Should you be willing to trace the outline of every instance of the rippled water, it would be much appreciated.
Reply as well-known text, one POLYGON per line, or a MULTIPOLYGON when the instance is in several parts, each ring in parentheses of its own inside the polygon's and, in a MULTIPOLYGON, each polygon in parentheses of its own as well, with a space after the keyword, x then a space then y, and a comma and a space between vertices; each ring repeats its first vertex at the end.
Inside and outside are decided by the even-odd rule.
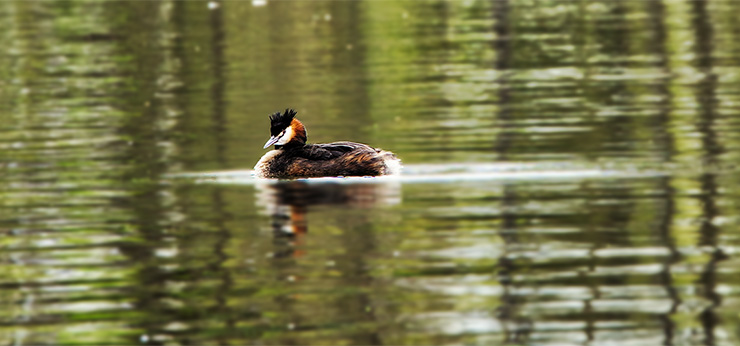
POLYGON ((737 163, 740 153, 740 21, 740 1, 625 1, 254 1, 248 2, 0 1, 0 262, 0 343, 18 345, 73 344, 332 344, 732 345, 740 343, 739 227, 740 184, 737 163), (269 135, 267 114, 288 107, 296 107, 312 142, 354 140, 391 150, 404 160, 405 174, 397 178, 315 179, 283 182, 254 180, 249 173, 269 135))

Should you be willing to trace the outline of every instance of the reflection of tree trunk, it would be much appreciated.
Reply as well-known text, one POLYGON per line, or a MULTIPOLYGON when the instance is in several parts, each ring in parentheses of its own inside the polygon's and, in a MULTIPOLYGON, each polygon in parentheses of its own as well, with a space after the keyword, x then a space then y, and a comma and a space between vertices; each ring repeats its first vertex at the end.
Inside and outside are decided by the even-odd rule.
POLYGON ((717 137, 713 127, 716 119, 715 109, 716 105, 716 97, 717 79, 712 70, 712 44, 713 40, 710 19, 706 10, 706 1, 692 1, 694 17, 692 25, 695 31, 696 52, 698 69, 705 75, 704 80, 697 85, 698 92, 697 99, 700 109, 698 129, 702 136, 702 142, 705 152, 705 158, 706 163, 714 164, 716 159, 721 150, 721 146, 717 141, 717 137))
MULTIPOLYGON (((660 180, 659 190, 664 192, 663 205, 661 216, 657 229, 662 243, 668 248, 670 255, 663 263, 663 269, 660 274, 661 284, 665 287, 666 293, 671 301, 671 309, 666 313, 661 315, 660 319, 663 325, 664 344, 672 344, 675 331, 675 324, 670 316, 676 312, 682 301, 676 289, 671 269, 680 259, 680 254, 676 247, 671 228, 675 219, 675 192, 669 177, 660 180)), ((669 118, 672 95, 670 91, 668 78, 664 80, 655 86, 656 93, 663 96, 657 106, 660 112, 655 116, 654 130, 655 135, 654 139, 657 144, 657 152, 661 155, 660 159, 664 162, 671 162, 675 150, 672 136, 668 129, 670 125, 669 118)), ((655 55, 661 57, 657 65, 664 71, 668 71, 669 67, 666 52, 665 10, 662 1, 649 1, 647 5, 647 11, 651 18, 650 22, 655 33, 655 39, 650 45, 654 50, 655 55)))
POLYGON ((497 317, 500 321, 503 329, 505 342, 510 343, 516 343, 521 342, 527 339, 531 330, 531 320, 517 316, 517 307, 522 304, 522 298, 515 295, 511 291, 516 288, 511 278, 516 274, 517 265, 510 258, 506 250, 521 241, 513 230, 517 229, 517 217, 515 213, 510 213, 509 210, 513 210, 515 206, 517 198, 515 188, 511 186, 505 186, 502 194, 501 211, 501 222, 500 233, 505 245, 503 247, 504 251, 498 262, 498 267, 497 278, 502 288, 502 292, 498 308, 496 312, 497 317), (511 326, 513 330, 508 329, 511 326))
MULTIPOLYGON (((669 118, 672 95, 670 92, 668 79, 666 78, 660 83, 655 86, 656 94, 663 96, 657 107, 659 111, 655 118, 655 122, 653 127, 655 136, 654 140, 657 144, 657 148, 656 152, 660 155, 663 162, 669 162, 671 161, 675 151, 672 135, 668 130, 670 126, 669 118)), ((651 18, 649 21, 655 34, 655 39, 650 45, 654 50, 654 54, 660 58, 658 65, 662 70, 667 72, 669 69, 666 53, 666 41, 667 37, 665 27, 665 10, 662 1, 656 0, 647 2, 647 11, 651 18)))
MULTIPOLYGON (((510 51, 509 14, 509 0, 493 1, 493 10, 492 14, 494 22, 493 31, 496 35, 493 45, 494 54, 496 55, 495 68, 499 74, 498 83, 498 103, 499 111, 496 116, 499 128, 506 129, 510 116, 508 108, 509 92, 505 74, 509 66, 510 51)), ((517 340, 516 331, 518 327, 514 323, 513 330, 509 330, 510 322, 515 318, 515 302, 516 298, 511 292, 511 279, 514 269, 513 261, 508 258, 507 245, 516 242, 515 236, 508 231, 516 224, 515 216, 502 213, 500 231, 505 244, 504 251, 498 261, 497 279, 502 287, 502 292, 496 316, 501 322, 502 330, 504 334, 504 342, 508 343, 517 340)), ((505 157, 504 153, 511 143, 506 131, 502 130, 495 140, 494 149, 500 158, 505 157)), ((511 198, 508 186, 504 190, 501 205, 504 211, 510 203, 511 198)))
MULTIPOLYGON (((367 261, 366 254, 377 252, 377 243, 371 221, 365 218, 373 218, 372 213, 367 213, 359 220, 351 220, 352 223, 361 222, 360 232, 343 232, 341 242, 348 253, 358 255, 346 257, 344 261, 340 262, 341 258, 336 259, 338 270, 342 273, 341 278, 347 287, 371 287, 375 285, 373 275, 369 272, 372 267, 367 261)), ((366 293, 360 293, 350 296, 340 297, 335 303, 337 311, 342 311, 355 323, 377 323, 376 310, 373 305, 373 295, 371 290, 366 293)), ((361 332, 352 337, 350 344, 380 345, 382 342, 377 331, 361 332)), ((383 301, 382 295, 379 299, 383 301)))
MULTIPOLYGON (((693 1, 692 5, 694 14, 692 26, 695 31, 696 52, 698 68, 705 76, 704 80, 698 85, 698 101, 700 112, 697 127, 702 136, 702 145, 705 153, 704 162, 711 165, 717 163, 717 156, 721 151, 721 146, 717 141, 717 135, 714 129, 716 117, 715 113, 717 80, 712 71, 712 35, 711 20, 708 15, 705 1, 693 1)), ((711 305, 704 310, 700 316, 705 335, 705 343, 714 344, 715 340, 714 329, 718 322, 713 310, 721 303, 721 297, 716 291, 717 282, 716 273, 716 265, 724 256, 718 246, 719 228, 712 223, 719 214, 715 203, 718 196, 716 178, 715 174, 704 174, 700 177, 702 193, 701 197, 703 209, 700 230, 700 246, 713 248, 712 255, 703 272, 700 280, 702 284, 705 297, 711 301, 711 305)))
MULTIPOLYGON (((605 67, 617 70, 625 68, 625 63, 617 57, 634 54, 629 43, 632 38, 627 30, 613 28, 626 28, 630 26, 627 17, 628 11, 625 2, 619 1, 607 1, 610 6, 610 26, 595 25, 592 40, 599 45, 602 53, 615 58, 605 63, 605 67)), ((641 125, 634 116, 622 113, 603 120, 602 131, 597 139, 598 143, 628 143, 636 140, 637 130, 641 125)), ((594 86, 598 86, 601 91, 591 94, 604 106, 612 104, 614 95, 629 95, 633 93, 628 86, 632 83, 625 80, 616 80, 614 81, 592 81, 594 86)), ((599 159, 595 156, 590 159, 599 159)))
MULTIPOLYGON (((365 44, 357 44, 365 41, 365 31, 361 30, 362 24, 362 3, 355 1, 348 2, 332 1, 330 5, 330 9, 337 19, 333 20, 331 26, 334 43, 331 48, 331 55, 334 60, 331 65, 332 69, 337 69, 331 73, 336 76, 347 76, 333 86, 332 94, 341 95, 342 100, 332 105, 339 108, 339 114, 353 114, 353 117, 338 117, 333 120, 335 125, 341 127, 351 127, 353 123, 341 123, 345 121, 354 121, 365 118, 368 124, 374 122, 370 117, 371 102, 368 87, 367 52, 365 44)), ((320 110, 324 112, 329 110, 320 110)))
POLYGON ((509 106, 510 98, 507 72, 510 68, 511 50, 511 38, 509 18, 510 12, 510 5, 508 0, 498 0, 493 2, 493 13, 494 25, 493 30, 496 35, 493 46, 495 56, 496 54, 495 68, 499 74, 499 78, 496 82, 498 85, 498 102, 499 112, 497 116, 497 125, 501 130, 495 141, 494 148, 500 159, 506 159, 506 153, 511 143, 510 133, 506 130, 510 127, 511 116, 509 106))
MULTIPOLYGON (((502 194, 501 209, 502 209, 500 234, 505 244, 503 247, 504 251, 498 261, 497 279, 502 287, 502 291, 496 316, 501 322, 505 343, 518 343, 526 340, 531 332, 531 320, 517 316, 517 308, 523 300, 512 292, 514 288, 512 278, 516 270, 516 265, 507 252, 511 245, 519 242, 518 236, 512 231, 517 228, 517 214, 507 212, 514 207, 517 199, 514 186, 505 186, 502 194)), ((500 159, 505 160, 508 156, 507 152, 511 144, 512 139, 509 130, 511 128, 510 93, 508 82, 508 74, 511 68, 511 38, 512 34, 510 30, 510 4, 508 0, 498 0, 493 2, 493 15, 494 25, 493 30, 496 36, 493 47, 496 58, 494 67, 499 74, 497 82, 498 90, 497 100, 499 111, 496 117, 497 122, 496 126, 501 129, 495 140, 494 149, 500 159)))
MULTIPOLYGON (((227 121, 224 109, 224 80, 223 69, 225 62, 223 50, 224 46, 224 30, 221 9, 210 11, 210 23, 212 35, 211 45, 212 63, 212 73, 213 83, 211 91, 213 129, 217 135, 215 141, 216 160, 222 168, 226 166, 226 125, 227 121)), ((218 314, 225 317, 224 328, 227 332, 222 335, 231 335, 237 323, 229 307, 228 301, 233 285, 233 280, 231 276, 231 272, 225 265, 229 258, 225 249, 233 237, 223 220, 227 220, 221 189, 212 194, 212 203, 218 222, 218 230, 215 235, 217 239, 214 245, 214 253, 217 259, 210 266, 212 271, 220 273, 221 283, 215 293, 218 314)), ((227 344, 227 340, 221 340, 220 344, 227 344)))
POLYGON ((213 129, 217 135, 215 139, 216 160, 221 167, 226 167, 226 149, 227 118, 225 114, 225 103, 224 90, 225 78, 223 72, 225 62, 223 48, 224 50, 224 28, 222 16, 222 9, 210 11, 210 20, 212 35, 211 45, 212 55, 212 70, 213 84, 211 88, 211 93, 213 129))
MULTIPOLYGON (((214 133, 218 134, 215 139, 215 148, 216 160, 222 168, 226 166, 226 118, 224 108, 224 98, 223 94, 225 81, 223 73, 223 67, 225 63, 223 50, 224 32, 221 8, 210 11, 210 24, 212 36, 210 48, 211 48, 212 64, 211 62, 213 84, 211 88, 211 98, 213 127, 214 133)), ((211 272, 220 273, 221 283, 216 290, 215 295, 217 313, 225 318, 224 327, 225 332, 220 335, 232 335, 238 321, 234 318, 235 314, 231 312, 228 302, 233 285, 233 281, 230 270, 224 266, 229 258, 226 249, 232 238, 232 234, 224 223, 227 218, 222 194, 223 190, 217 190, 212 193, 212 204, 218 225, 215 234, 216 240, 214 247, 215 260, 209 265, 211 272)), ((219 344, 227 344, 229 340, 221 339, 219 344)))
POLYGON ((711 174, 705 174, 700 177, 702 184, 702 192, 701 196, 703 208, 702 223, 699 230, 701 234, 700 242, 700 246, 708 246, 714 249, 712 254, 702 273, 700 280, 703 287, 702 293, 711 301, 711 305, 704 310, 700 316, 702 324, 704 328, 706 344, 714 344, 715 339, 714 334, 714 329, 718 322, 713 309, 720 305, 721 301, 721 297, 716 291, 717 280, 716 273, 716 264, 725 257, 721 250, 717 246, 719 229, 712 223, 714 219, 718 214, 715 201, 718 196, 717 191, 716 177, 711 174))
MULTIPOLYGON (((589 280, 588 276, 593 274, 596 270, 596 266, 598 262, 594 252, 603 246, 603 245, 601 240, 592 238, 588 256, 588 271, 581 274, 592 295, 590 299, 585 300, 584 305, 583 314, 585 321, 585 327, 584 332, 588 341, 591 342, 594 340, 595 323, 597 319, 593 306, 593 300, 600 298, 600 292, 598 288, 599 284, 594 280, 589 280)), ((592 235, 598 234, 591 222, 583 226, 582 232, 587 232, 592 235)))
POLYGON ((680 255, 674 243, 671 227, 674 222, 675 210, 675 195, 670 178, 662 178, 661 183, 660 190, 665 192, 664 203, 664 207, 662 210, 662 218, 657 228, 660 236, 661 242, 669 249, 670 255, 663 264, 663 269, 660 274, 661 283, 665 288, 667 294, 671 301, 671 308, 667 313, 660 316, 663 324, 664 334, 664 344, 671 344, 673 340, 674 336, 675 325, 670 316, 676 312, 682 301, 676 289, 673 279, 672 266, 680 260, 680 255))
MULTIPOLYGON (((226 211, 226 206, 222 196, 223 190, 216 190, 212 194, 211 206, 217 216, 215 219, 217 224, 217 231, 214 232, 215 242, 213 251, 214 255, 213 261, 207 266, 214 276, 220 274, 221 284, 215 289, 216 311, 216 315, 224 317, 224 328, 225 332, 220 335, 231 335, 236 325, 235 315, 231 311, 228 302, 233 285, 233 280, 231 276, 231 270, 225 267, 225 263, 230 259, 226 249, 232 238, 231 233, 228 228, 223 222, 228 219, 226 211)), ((220 344, 227 344, 227 340, 220 340, 220 344)))

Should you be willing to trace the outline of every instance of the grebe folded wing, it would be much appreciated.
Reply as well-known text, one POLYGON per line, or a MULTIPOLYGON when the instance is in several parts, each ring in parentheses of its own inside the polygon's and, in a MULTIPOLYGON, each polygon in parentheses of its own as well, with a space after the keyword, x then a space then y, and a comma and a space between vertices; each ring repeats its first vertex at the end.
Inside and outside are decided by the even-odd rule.
POLYGON ((303 147, 301 151, 300 156, 307 159, 318 160, 329 160, 337 158, 354 151, 370 151, 375 152, 375 150, 369 146, 364 144, 351 142, 332 142, 334 143, 312 144, 308 144, 303 147))

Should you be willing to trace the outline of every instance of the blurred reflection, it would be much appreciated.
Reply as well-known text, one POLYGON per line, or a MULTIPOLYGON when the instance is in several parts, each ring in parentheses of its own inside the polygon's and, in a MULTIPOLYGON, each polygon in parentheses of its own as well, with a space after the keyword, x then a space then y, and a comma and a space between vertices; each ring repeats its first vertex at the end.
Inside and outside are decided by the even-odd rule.
POLYGON ((339 205, 351 208, 371 208, 375 206, 385 206, 399 204, 401 200, 400 189, 400 182, 343 183, 325 182, 317 183, 303 180, 291 181, 265 181, 256 183, 257 204, 263 215, 269 216, 272 220, 272 229, 277 237, 286 236, 290 237, 299 236, 308 232, 308 224, 307 213, 310 208, 325 205, 339 205))
POLYGON ((330 205, 344 206, 351 208, 371 208, 375 206, 400 204, 400 182, 344 184, 340 183, 317 183, 298 180, 299 181, 260 181, 256 186, 256 201, 261 214, 269 216, 271 220, 271 225, 275 238, 275 257, 304 256, 303 251, 296 249, 302 245, 304 235, 308 232, 309 226, 308 211, 312 208, 330 205))

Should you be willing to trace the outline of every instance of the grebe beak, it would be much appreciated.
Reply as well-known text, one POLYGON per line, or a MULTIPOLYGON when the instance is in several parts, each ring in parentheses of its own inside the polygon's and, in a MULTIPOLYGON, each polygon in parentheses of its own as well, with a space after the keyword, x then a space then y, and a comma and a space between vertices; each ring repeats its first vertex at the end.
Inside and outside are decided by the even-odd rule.
POLYGON ((281 136, 271 136, 271 137, 266 143, 263 148, 264 149, 268 148, 269 147, 274 144, 280 140, 281 136))

